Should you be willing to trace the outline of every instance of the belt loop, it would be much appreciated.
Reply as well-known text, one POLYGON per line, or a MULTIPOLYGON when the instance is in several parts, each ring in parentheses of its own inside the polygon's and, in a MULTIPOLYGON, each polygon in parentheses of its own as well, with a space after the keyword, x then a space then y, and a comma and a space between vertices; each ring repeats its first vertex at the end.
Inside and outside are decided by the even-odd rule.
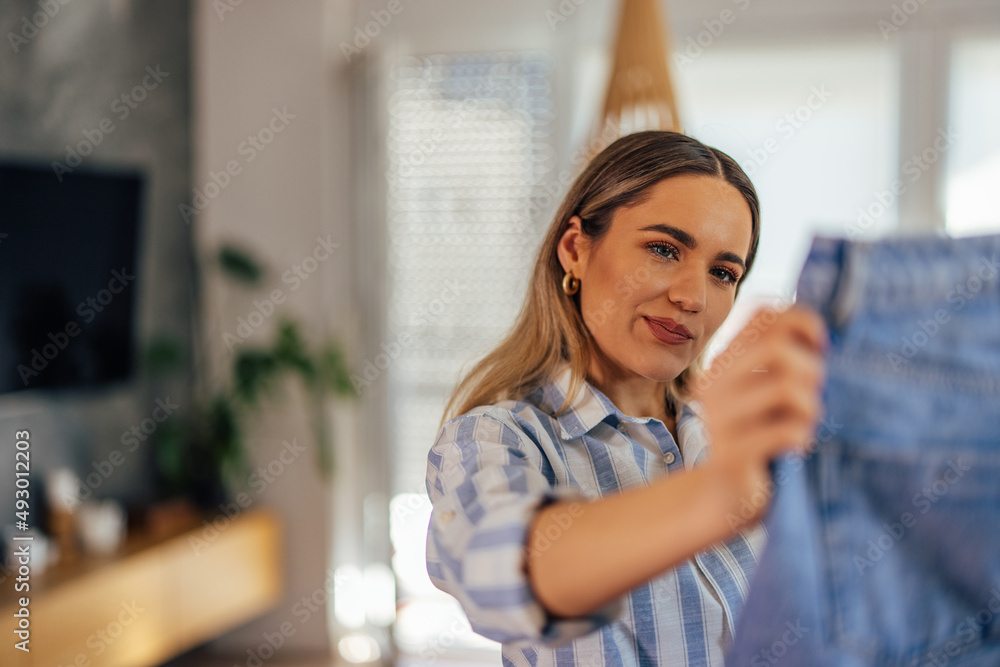
POLYGON ((832 322, 836 328, 841 329, 847 324, 860 304, 865 287, 868 272, 871 246, 865 242, 844 240, 843 243, 842 266, 831 298, 830 311, 832 322))

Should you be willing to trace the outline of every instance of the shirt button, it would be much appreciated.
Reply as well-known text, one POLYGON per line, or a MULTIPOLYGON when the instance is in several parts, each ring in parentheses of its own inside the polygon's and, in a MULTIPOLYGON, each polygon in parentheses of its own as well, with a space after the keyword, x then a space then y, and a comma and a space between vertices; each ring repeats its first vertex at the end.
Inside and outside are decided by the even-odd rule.
POLYGON ((664 457, 665 461, 668 465, 673 463, 675 460, 675 456, 673 452, 667 452, 664 457))
POLYGON ((617 431, 618 430, 622 433, 626 433, 627 428, 625 422, 620 422, 617 427, 617 431))
POLYGON ((440 522, 446 524, 450 523, 454 519, 456 515, 454 511, 451 510, 447 510, 441 513, 440 522))

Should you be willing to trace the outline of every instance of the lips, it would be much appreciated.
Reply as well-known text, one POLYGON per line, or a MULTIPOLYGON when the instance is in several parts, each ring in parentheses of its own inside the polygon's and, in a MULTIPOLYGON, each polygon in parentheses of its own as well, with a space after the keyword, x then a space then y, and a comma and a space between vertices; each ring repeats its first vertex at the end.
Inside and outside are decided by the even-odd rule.
POLYGON ((691 332, 683 325, 669 318, 662 318, 644 317, 651 332, 654 336, 663 342, 671 344, 681 344, 689 341, 693 339, 691 332))

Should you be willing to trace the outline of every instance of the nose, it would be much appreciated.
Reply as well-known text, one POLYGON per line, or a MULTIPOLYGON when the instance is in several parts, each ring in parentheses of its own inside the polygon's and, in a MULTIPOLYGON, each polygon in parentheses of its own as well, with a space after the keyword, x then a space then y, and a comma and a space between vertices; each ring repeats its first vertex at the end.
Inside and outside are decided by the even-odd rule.
POLYGON ((667 291, 667 295, 670 301, 686 312, 700 312, 705 306, 708 276, 703 271, 692 268, 675 272, 667 291))

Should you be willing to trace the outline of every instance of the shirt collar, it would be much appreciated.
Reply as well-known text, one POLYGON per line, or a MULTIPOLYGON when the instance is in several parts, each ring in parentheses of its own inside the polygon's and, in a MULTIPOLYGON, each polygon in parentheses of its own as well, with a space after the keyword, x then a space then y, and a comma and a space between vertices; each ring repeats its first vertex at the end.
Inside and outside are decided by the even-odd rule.
MULTIPOLYGON (((555 419, 560 428, 560 436, 565 440, 577 438, 587 433, 600 423, 614 416, 612 426, 624 421, 643 424, 647 423, 654 418, 649 417, 639 418, 628 416, 621 412, 606 395, 584 379, 577 396, 567 409, 555 419)), ((551 382, 544 385, 538 390, 537 402, 540 407, 551 415, 562 405, 568 392, 571 374, 570 364, 564 363, 551 382)), ((677 424, 678 430, 684 421, 694 416, 701 416, 701 406, 693 401, 681 401, 677 424)))

